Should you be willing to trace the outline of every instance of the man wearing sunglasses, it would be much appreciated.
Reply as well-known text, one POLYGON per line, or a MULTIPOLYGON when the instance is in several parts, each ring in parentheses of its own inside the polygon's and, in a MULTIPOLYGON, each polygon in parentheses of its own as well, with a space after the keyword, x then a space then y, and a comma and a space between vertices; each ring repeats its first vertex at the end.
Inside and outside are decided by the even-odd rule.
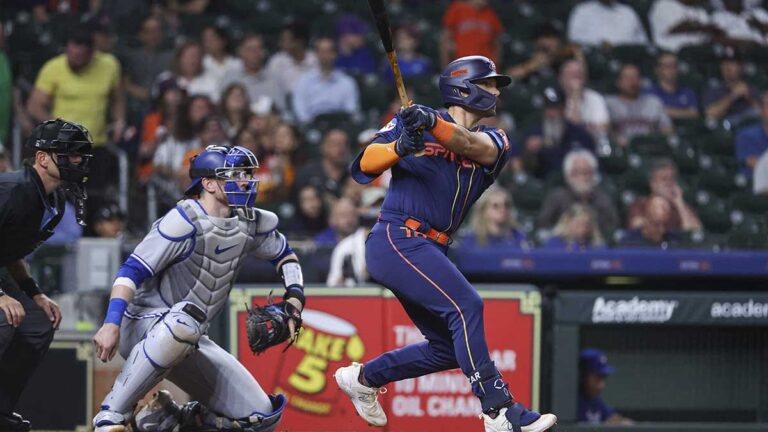
POLYGON ((42 292, 28 271, 24 258, 50 237, 63 216, 66 197, 65 192, 69 192, 76 201, 77 219, 82 224, 86 196, 85 184, 89 170, 88 164, 92 142, 90 134, 82 125, 61 119, 44 121, 35 128, 27 143, 31 155, 20 170, 0 175, 0 431, 28 431, 31 424, 13 411, 23 389, 48 349, 61 320, 59 306, 42 292))

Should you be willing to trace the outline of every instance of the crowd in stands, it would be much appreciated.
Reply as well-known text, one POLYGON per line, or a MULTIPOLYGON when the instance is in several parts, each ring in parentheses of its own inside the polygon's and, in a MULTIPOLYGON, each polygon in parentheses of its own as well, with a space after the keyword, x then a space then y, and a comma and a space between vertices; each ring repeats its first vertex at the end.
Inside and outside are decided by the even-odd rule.
MULTIPOLYGON (((758 237, 766 233, 768 178, 768 12, 759 0, 599 0, 544 2, 525 0, 394 0, 389 3, 400 64, 410 95, 419 103, 440 106, 435 76, 453 58, 473 54, 487 55, 515 81, 501 96, 497 117, 488 121, 508 131, 514 156, 495 186, 485 193, 455 239, 466 247, 538 247, 578 251, 616 246, 717 248, 764 247, 766 239, 746 245, 731 241, 748 230, 758 237)), ((231 143, 249 148, 260 158, 258 206, 280 213, 284 233, 322 247, 338 246, 328 283, 341 284, 366 278, 360 250, 388 184, 387 174, 366 188, 349 179, 347 164, 399 108, 392 75, 364 2, 347 0, 265 1, 154 0, 145 2, 52 0, 8 0, 0 13, 0 170, 11 170, 14 138, 21 143, 37 122, 58 116, 86 124, 95 141, 88 235, 115 236, 126 230, 141 235, 150 220, 175 204, 188 183, 189 159, 208 145, 231 143), (115 207, 121 184, 118 173, 128 160, 128 214, 115 207)))

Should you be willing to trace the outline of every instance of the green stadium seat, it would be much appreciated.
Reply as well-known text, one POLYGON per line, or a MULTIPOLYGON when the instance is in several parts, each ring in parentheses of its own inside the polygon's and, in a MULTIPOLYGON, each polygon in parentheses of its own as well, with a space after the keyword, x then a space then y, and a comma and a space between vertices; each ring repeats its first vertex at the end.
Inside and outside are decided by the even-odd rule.
POLYGON ((672 153, 668 141, 668 137, 660 134, 651 134, 647 135, 642 135, 632 138, 629 145, 630 150, 642 156, 661 157, 668 156, 672 153))
POLYGON ((361 104, 364 109, 374 108, 380 111, 386 110, 390 102, 388 87, 375 76, 361 76, 356 78, 360 92, 361 104))
POLYGON ((728 234, 726 244, 729 249, 764 249, 768 248, 768 231, 766 227, 765 221, 755 220, 748 220, 734 227, 728 234))
POLYGON ((691 141, 695 143, 701 153, 713 156, 726 156, 731 158, 735 158, 735 149, 733 136, 729 132, 721 130, 711 130, 695 136, 696 137, 691 137, 691 141))
POLYGON ((718 252, 722 249, 725 242, 725 234, 710 233, 702 231, 682 231, 677 234, 682 240, 682 246, 689 249, 703 250, 707 251, 718 252))
POLYGON ((734 209, 740 210, 748 213, 759 214, 768 214, 768 196, 764 195, 755 195, 750 191, 741 190, 741 191, 734 192, 731 198, 731 204, 734 209))
POLYGON ((704 171, 698 175, 697 187, 701 190, 709 191, 723 198, 728 198, 733 193, 746 187, 746 180, 733 172, 715 168, 708 171, 704 171))
POLYGON ((691 146, 685 143, 681 143, 672 149, 672 153, 671 155, 673 160, 677 166, 679 172, 683 175, 689 175, 696 174, 699 169, 699 161, 695 149, 691 146))
POLYGON ((516 176, 513 193, 514 202, 516 207, 521 210, 535 212, 540 208, 547 191, 545 184, 542 181, 523 174, 516 176))
POLYGON ((702 222, 707 232, 721 233, 726 233, 732 226, 730 214, 730 209, 726 200, 720 198, 705 191, 699 191, 697 195, 697 214, 702 222))
POLYGON ((612 175, 620 174, 626 171, 628 167, 627 153, 624 147, 616 144, 611 144, 611 150, 610 154, 603 154, 598 156, 599 163, 601 172, 612 175))
POLYGON ((673 122, 676 134, 684 138, 697 136, 708 131, 705 120, 698 118, 690 118, 688 119, 674 119, 673 122))
POLYGON ((641 167, 629 169, 622 175, 620 183, 624 191, 632 191, 639 196, 646 195, 650 192, 649 185, 648 174, 646 169, 641 167))

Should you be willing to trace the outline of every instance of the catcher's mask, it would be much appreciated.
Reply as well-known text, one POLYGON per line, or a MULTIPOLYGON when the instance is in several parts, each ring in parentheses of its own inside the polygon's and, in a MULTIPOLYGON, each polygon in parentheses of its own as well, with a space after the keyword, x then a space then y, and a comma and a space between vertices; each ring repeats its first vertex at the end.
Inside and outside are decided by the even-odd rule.
POLYGON ((80 124, 58 118, 43 122, 35 127, 27 142, 27 146, 33 150, 47 152, 52 156, 53 163, 58 167, 60 179, 63 183, 63 187, 75 197, 78 223, 84 225, 83 217, 85 212, 84 203, 88 196, 85 186, 90 170, 89 163, 92 156, 91 152, 93 140, 88 130, 80 124))
POLYGON ((214 178, 224 181, 223 191, 231 208, 239 210, 246 219, 252 220, 256 218, 255 202, 257 197, 258 181, 256 175, 259 165, 256 156, 249 150, 240 146, 229 147, 223 146, 208 146, 206 150, 192 160, 189 172, 193 182, 186 191, 185 195, 198 195, 202 189, 202 178, 214 178))

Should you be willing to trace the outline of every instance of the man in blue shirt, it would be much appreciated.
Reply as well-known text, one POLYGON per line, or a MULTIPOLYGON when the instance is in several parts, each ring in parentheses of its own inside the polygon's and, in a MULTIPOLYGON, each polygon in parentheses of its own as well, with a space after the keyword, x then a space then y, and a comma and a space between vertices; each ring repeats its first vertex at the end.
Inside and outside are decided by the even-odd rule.
POLYGON ((521 158, 525 170, 535 176, 543 178, 552 173, 560 171, 566 154, 575 149, 583 149, 593 152, 595 145, 591 135, 586 129, 567 120, 565 116, 565 94, 559 87, 547 87, 543 92, 544 108, 541 121, 525 132, 524 143, 521 155, 513 155, 521 158))
POLYGON ((578 398, 577 415, 577 421, 592 424, 608 423, 615 424, 633 424, 631 420, 623 416, 605 402, 601 395, 605 388, 607 377, 616 371, 608 364, 606 355, 598 349, 589 348, 582 351, 579 358, 580 382, 580 390, 578 398))
POLYGON ((762 121, 754 125, 744 128, 737 134, 735 144, 737 157, 741 173, 748 177, 752 177, 754 168, 758 160, 768 147, 768 92, 764 92, 761 98, 761 115, 762 121))
POLYGON ((673 119, 690 119, 699 117, 698 100, 697 96, 690 88, 684 87, 678 85, 678 79, 679 73, 677 56, 672 53, 666 52, 660 54, 657 58, 657 62, 655 70, 657 81, 645 92, 659 98, 664 106, 666 112, 669 117, 673 119))

